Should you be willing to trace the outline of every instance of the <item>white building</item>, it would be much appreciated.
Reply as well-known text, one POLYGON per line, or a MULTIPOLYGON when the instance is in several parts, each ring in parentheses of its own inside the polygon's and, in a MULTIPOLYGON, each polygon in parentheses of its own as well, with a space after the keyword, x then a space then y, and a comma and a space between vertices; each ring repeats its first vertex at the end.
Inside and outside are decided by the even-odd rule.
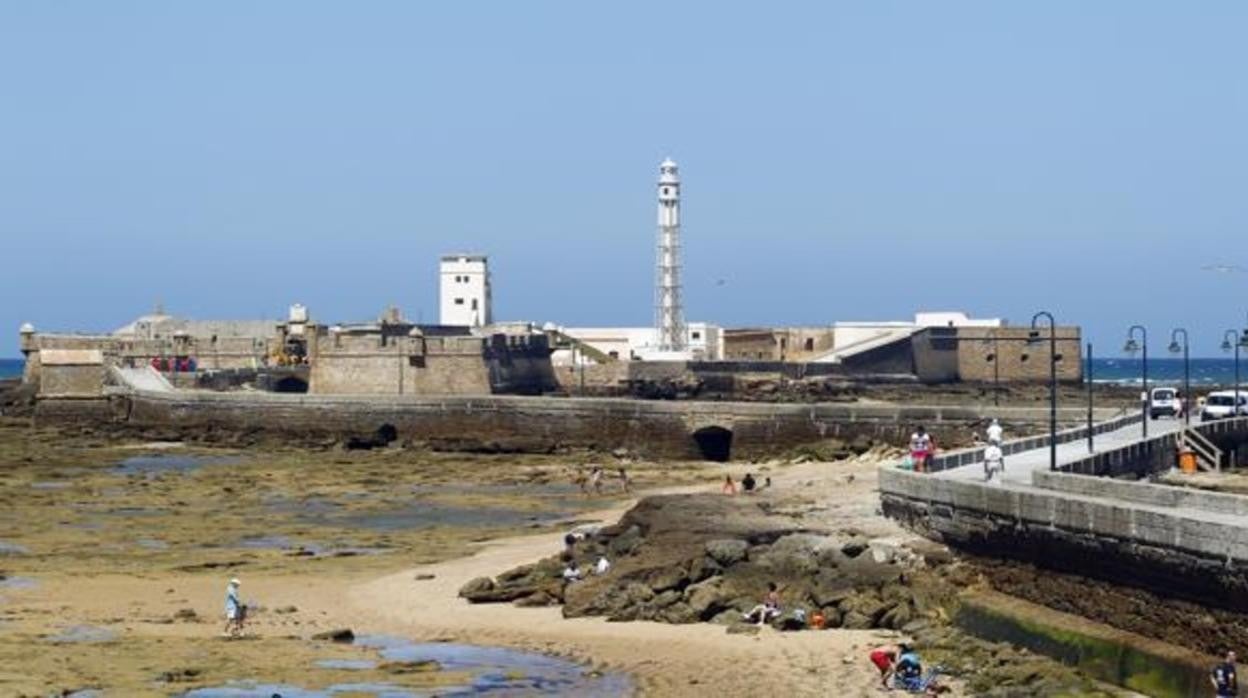
POLYGON ((911 336, 923 329, 935 327, 1001 327, 1005 323, 999 318, 978 319, 969 317, 966 313, 958 311, 922 311, 916 313, 913 321, 837 321, 834 326, 834 349, 816 358, 812 362, 838 363, 846 358, 911 336))
POLYGON ((442 256, 440 264, 440 308, 439 325, 478 327, 492 323, 491 288, 487 256, 477 254, 450 254, 442 256))
MULTIPOLYGON (((663 360, 682 361, 708 361, 723 360, 722 330, 719 326, 699 322, 686 324, 684 336, 686 348, 679 352, 664 352, 658 348, 659 329, 652 327, 615 328, 560 328, 561 332, 590 346, 615 359, 622 361, 659 361, 663 360)), ((561 350, 552 355, 552 361, 558 365, 569 365, 581 359, 574 359, 571 351, 561 350)))

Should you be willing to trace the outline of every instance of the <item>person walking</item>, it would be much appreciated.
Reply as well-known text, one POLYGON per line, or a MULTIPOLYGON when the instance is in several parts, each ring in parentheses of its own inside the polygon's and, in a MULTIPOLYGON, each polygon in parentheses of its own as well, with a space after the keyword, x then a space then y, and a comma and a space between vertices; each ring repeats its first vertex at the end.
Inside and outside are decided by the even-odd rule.
POLYGON ((239 596, 240 579, 232 578, 227 585, 225 604, 226 623, 224 634, 228 637, 234 638, 243 635, 246 609, 239 596))
POLYGON ((621 467, 617 470, 623 493, 627 494, 631 492, 631 481, 624 467, 621 467))
POLYGON ((994 474, 999 473, 1003 476, 1004 468, 1004 455, 1000 446, 996 443, 991 443, 984 449, 984 460, 985 482, 991 481, 994 474))
POLYGON ((993 418, 987 429, 987 439, 989 444, 993 444, 999 446, 1003 444, 1003 429, 997 418, 993 418))
POLYGON ((933 446, 933 440, 924 427, 920 425, 911 436, 910 443, 911 456, 914 466, 915 472, 926 472, 929 458, 932 452, 933 446))
POLYGON ((1234 651, 1228 650, 1225 656, 1225 661, 1215 666, 1211 673, 1210 679, 1215 692, 1216 698, 1235 698, 1239 695, 1237 682, 1236 655, 1234 651))

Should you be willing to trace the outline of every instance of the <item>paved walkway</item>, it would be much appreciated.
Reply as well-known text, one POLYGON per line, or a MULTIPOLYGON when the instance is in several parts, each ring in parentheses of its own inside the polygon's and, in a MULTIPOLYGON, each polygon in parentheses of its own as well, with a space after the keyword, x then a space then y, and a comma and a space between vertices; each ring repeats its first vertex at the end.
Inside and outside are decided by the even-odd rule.
MULTIPOLYGON (((996 477, 989 483, 984 482, 983 463, 979 462, 935 473, 931 477, 972 481, 982 486, 1008 490, 1057 492, 1034 486, 1031 472, 1040 469, 1048 470, 1050 462, 1050 449, 1046 446, 1006 457, 1004 478, 996 477)), ((1236 529, 1248 527, 1248 520, 1239 515, 1190 506, 1175 507, 1131 501, 1103 496, 1061 491, 1060 496, 1066 499, 1116 506, 1211 523, 1236 529)), ((1094 445, 1097 453, 1123 447, 1142 440, 1142 428, 1138 422, 1120 429, 1097 436, 1094 445)), ((1085 457, 1089 454, 1086 439, 1057 446, 1057 457, 1059 466, 1085 457)), ((1180 431, 1185 422, 1172 418, 1149 421, 1149 439, 1180 431)), ((1192 426, 1200 424, 1199 419, 1193 419, 1192 426)))
MULTIPOLYGON (((1048 446, 1005 457, 1005 481, 1014 484, 1030 486, 1032 482, 1032 471, 1039 469, 1048 469, 1050 464, 1050 450, 1048 446)), ((1136 422, 1114 431, 1099 435, 1095 438, 1094 446, 1097 453, 1121 448, 1142 440, 1142 426, 1136 422)), ((982 461, 936 473, 934 477, 983 481, 984 473, 982 461)), ((1058 445, 1057 460, 1059 465, 1076 461, 1089 455, 1086 439, 1058 445)), ((1150 421, 1148 425, 1149 438, 1170 434, 1180 430, 1184 423, 1181 419, 1165 418, 1150 421)), ((1200 423, 1195 418, 1191 424, 1196 425, 1200 423)))

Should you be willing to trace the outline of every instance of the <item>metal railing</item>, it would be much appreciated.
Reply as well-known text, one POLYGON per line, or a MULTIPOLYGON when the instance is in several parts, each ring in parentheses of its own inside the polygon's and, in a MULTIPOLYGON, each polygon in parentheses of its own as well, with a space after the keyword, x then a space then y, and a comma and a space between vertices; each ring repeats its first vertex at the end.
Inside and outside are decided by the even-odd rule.
MULTIPOLYGON (((950 469, 983 462, 985 446, 971 447, 932 457, 927 464, 927 472, 939 472, 950 469)), ((1050 434, 1033 436, 1010 440, 1003 443, 1001 447, 1005 456, 1048 447, 1050 443, 1050 434)), ((1115 431, 1139 422, 1143 419, 1141 414, 1131 414, 1117 417, 1092 425, 1093 437, 1115 431)), ((1089 437, 1087 425, 1060 431, 1056 434, 1058 445, 1085 440, 1089 437)))

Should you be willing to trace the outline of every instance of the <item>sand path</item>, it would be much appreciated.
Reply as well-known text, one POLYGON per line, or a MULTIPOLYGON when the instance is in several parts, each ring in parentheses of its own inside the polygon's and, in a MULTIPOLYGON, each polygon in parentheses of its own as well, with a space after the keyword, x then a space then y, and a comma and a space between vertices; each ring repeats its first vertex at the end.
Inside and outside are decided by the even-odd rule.
MULTIPOLYGON (((708 624, 674 625, 651 622, 610 623, 600 618, 563 619, 559 607, 522 608, 507 604, 472 605, 457 596, 459 588, 474 577, 493 576, 519 565, 533 562, 562 549, 562 531, 496 540, 486 543, 472 556, 411 569, 350 587, 345 598, 358 627, 404 634, 421 640, 442 639, 525 648, 570 657, 608 671, 624 671, 634 676, 639 691, 646 695, 816 695, 859 696, 882 695, 874 669, 866 662, 866 649, 896 637, 888 631, 835 630, 823 632, 781 633, 765 627, 758 636, 728 634, 723 627, 708 624), (416 575, 433 575, 433 579, 417 580, 416 575)), ((801 482, 809 486, 828 477, 827 464, 811 464, 792 468, 774 478, 778 486, 801 482)), ((633 504, 593 513, 592 517, 605 523, 614 522, 633 504)), ((706 491, 706 486, 667 491, 706 491)))

